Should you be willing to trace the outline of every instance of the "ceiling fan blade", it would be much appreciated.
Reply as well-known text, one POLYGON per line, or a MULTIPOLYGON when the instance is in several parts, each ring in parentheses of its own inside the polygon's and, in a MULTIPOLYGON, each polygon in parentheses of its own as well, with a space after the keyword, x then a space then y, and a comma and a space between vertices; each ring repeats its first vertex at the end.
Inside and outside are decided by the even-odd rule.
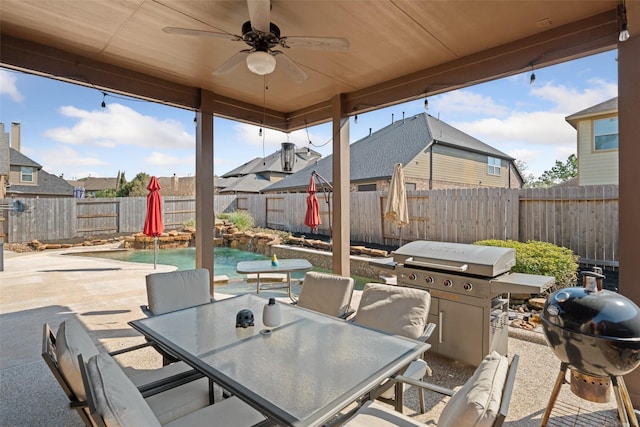
POLYGON ((227 33, 209 31, 184 28, 172 27, 164 27, 163 30, 165 33, 192 36, 202 36, 220 38, 236 41, 241 41, 243 37, 227 33))
POLYGON ((271 7, 270 0, 247 0, 249 15, 252 28, 263 33, 269 34, 270 30, 270 11, 271 7))
POLYGON ((281 69, 289 75, 289 77, 297 83, 300 83, 308 79, 308 75, 297 65, 287 56, 283 53, 279 51, 272 51, 275 57, 278 65, 281 69))
POLYGON ((288 37, 282 37, 280 43, 283 47, 304 48, 318 50, 348 51, 350 44, 348 40, 344 38, 320 37, 290 36, 288 37))
POLYGON ((251 50, 247 49, 248 50, 243 50, 237 53, 230 58, 216 69, 213 73, 215 75, 220 75, 225 74, 229 72, 239 65, 240 63, 245 61, 247 57, 251 50))

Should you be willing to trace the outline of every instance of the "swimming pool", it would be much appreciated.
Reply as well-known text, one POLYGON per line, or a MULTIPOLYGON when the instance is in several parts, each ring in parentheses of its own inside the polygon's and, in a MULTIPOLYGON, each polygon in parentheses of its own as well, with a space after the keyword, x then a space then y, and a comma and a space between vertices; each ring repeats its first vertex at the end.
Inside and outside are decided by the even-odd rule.
MULTIPOLYGON (((236 264, 241 261, 259 260, 270 259, 263 255, 259 254, 226 247, 214 247, 214 267, 215 275, 225 275, 230 278, 242 278, 245 276, 236 273, 236 264)), ((158 250, 156 260, 157 264, 171 265, 176 266, 178 270, 186 270, 195 268, 195 248, 179 248, 177 249, 168 249, 158 250)), ((153 264, 153 250, 124 250, 122 251, 111 251, 84 253, 78 254, 82 256, 92 256, 122 261, 153 264)))
MULTIPOLYGON (((216 276, 225 275, 232 281, 238 281, 245 280, 245 275, 236 273, 236 264, 241 261, 262 260, 270 259, 269 257, 259 254, 226 247, 215 246, 214 251, 214 272, 216 276)), ((158 250, 156 260, 157 264, 174 265, 179 270, 195 269, 195 248, 179 248, 158 250)), ((119 250, 115 251, 82 252, 76 255, 83 256, 91 256, 122 261, 153 264, 153 250, 119 250)), ((362 289, 371 279, 358 276, 353 276, 355 283, 355 289, 362 289)), ((292 278, 300 279, 304 277, 304 272, 292 272, 292 278)), ((330 272, 325 269, 314 267, 313 271, 330 272)))

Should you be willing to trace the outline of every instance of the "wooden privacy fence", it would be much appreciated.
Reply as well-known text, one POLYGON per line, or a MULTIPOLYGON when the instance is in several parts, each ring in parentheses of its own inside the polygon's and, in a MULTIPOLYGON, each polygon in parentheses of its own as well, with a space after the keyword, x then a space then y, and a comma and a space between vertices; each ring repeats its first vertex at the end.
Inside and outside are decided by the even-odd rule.
POLYGON ((581 257, 581 262, 607 266, 618 266, 619 257, 618 250, 619 239, 618 220, 618 185, 606 185, 604 186, 562 187, 539 189, 525 189, 520 191, 520 241, 538 240, 569 248, 581 257))
MULTIPOLYGON (((350 237, 352 241, 380 245, 396 246, 415 240, 429 240, 466 243, 487 239, 539 240, 570 248, 581 257, 583 262, 609 266, 618 266, 618 186, 591 186, 581 187, 526 189, 479 188, 420 191, 408 191, 409 224, 399 229, 383 217, 387 192, 353 192, 350 196, 350 237)), ((4 212, 6 221, 0 223, 7 226, 8 242, 22 242, 34 239, 51 240, 101 233, 133 233, 142 231, 146 207, 146 198, 82 199, 28 199, 24 202, 31 208, 26 213, 4 212)), ((214 212, 247 211, 252 215, 257 226, 302 234, 310 234, 311 230, 304 225, 307 193, 287 194, 221 195, 214 196, 214 212)), ((195 218, 195 199, 191 197, 163 197, 163 218, 168 229, 176 228, 195 218)), ((329 236, 334 205, 332 199, 328 205, 322 193, 318 197, 321 221, 318 233, 329 236)))
MULTIPOLYGON (((91 198, 85 199, 63 198, 51 198, 21 199, 27 208, 22 213, 5 209, 4 214, 6 221, 0 222, 0 226, 7 222, 5 242, 23 242, 35 239, 44 241, 59 240, 83 236, 117 233, 136 233, 142 231, 146 214, 146 197, 130 198, 91 198)), ((162 198, 163 218, 165 229, 175 229, 195 219, 195 197, 166 196, 162 198)), ((235 210, 235 196, 225 195, 214 197, 214 211, 219 212, 235 210)), ((212 211, 211 215, 212 227, 214 215, 212 211)), ((7 204, 9 200, 1 202, 7 204)))

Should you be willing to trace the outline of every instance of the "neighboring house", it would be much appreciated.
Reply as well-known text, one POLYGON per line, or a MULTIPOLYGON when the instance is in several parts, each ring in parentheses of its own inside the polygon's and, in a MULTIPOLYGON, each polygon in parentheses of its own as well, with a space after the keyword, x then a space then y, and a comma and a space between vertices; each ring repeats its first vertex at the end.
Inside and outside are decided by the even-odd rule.
POLYGON ((68 180, 67 182, 74 187, 82 187, 84 190, 84 197, 88 198, 95 197, 97 192, 107 190, 112 190, 116 191, 118 186, 119 178, 109 178, 89 177, 91 176, 73 180, 68 180))
MULTIPOLYGON (((396 163, 402 164, 407 190, 421 190, 451 188, 490 187, 521 188, 523 180, 514 163, 515 159, 504 153, 425 113, 421 113, 410 118, 399 120, 384 128, 350 145, 351 191, 388 191, 389 181, 396 163)), ((264 193, 281 192, 305 192, 313 169, 331 183, 332 171, 332 158, 328 156, 299 172, 264 189, 264 193)))
POLYGON ((566 117, 566 121, 577 130, 577 160, 578 180, 577 185, 583 186, 590 185, 619 184, 619 173, 618 124, 618 98, 616 97, 566 117))
POLYGON ((48 173, 36 162, 20 152, 20 124, 13 122, 11 126, 11 138, 4 130, 4 123, 0 123, 0 198, 47 197, 73 197, 73 186, 67 183, 64 179, 48 173))
MULTIPOLYGON (((159 183, 161 188, 161 196, 195 196, 195 176, 179 177, 175 174, 171 177, 157 177, 159 183)), ((85 192, 85 197, 95 197, 98 191, 107 190, 112 190, 117 191, 121 172, 118 172, 118 176, 114 178, 85 177, 78 180, 69 180, 68 183, 75 187, 83 187, 85 192)))
POLYGON ((310 164, 314 164, 321 158, 321 154, 313 150, 295 147, 295 153, 294 160, 291 171, 285 171, 282 166, 281 156, 282 150, 277 151, 269 156, 262 158, 256 158, 225 174, 221 177, 215 180, 216 192, 223 194, 228 193, 259 193, 264 189, 272 184, 292 175, 308 166, 310 164))

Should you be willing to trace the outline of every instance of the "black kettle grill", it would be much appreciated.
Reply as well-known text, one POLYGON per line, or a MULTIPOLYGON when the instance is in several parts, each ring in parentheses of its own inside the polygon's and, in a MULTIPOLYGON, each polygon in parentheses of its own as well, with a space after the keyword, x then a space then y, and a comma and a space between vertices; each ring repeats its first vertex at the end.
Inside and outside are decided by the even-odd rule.
POLYGON ((543 328, 547 342, 555 354, 561 361, 561 368, 541 425, 546 426, 552 409, 561 387, 564 382, 567 368, 571 369, 571 391, 579 397, 596 402, 608 402, 612 382, 622 425, 638 427, 638 423, 622 376, 628 374, 640 365, 640 309, 633 301, 618 293, 602 289, 603 276, 600 269, 582 272, 584 287, 571 287, 558 290, 548 297, 541 314, 543 328))

